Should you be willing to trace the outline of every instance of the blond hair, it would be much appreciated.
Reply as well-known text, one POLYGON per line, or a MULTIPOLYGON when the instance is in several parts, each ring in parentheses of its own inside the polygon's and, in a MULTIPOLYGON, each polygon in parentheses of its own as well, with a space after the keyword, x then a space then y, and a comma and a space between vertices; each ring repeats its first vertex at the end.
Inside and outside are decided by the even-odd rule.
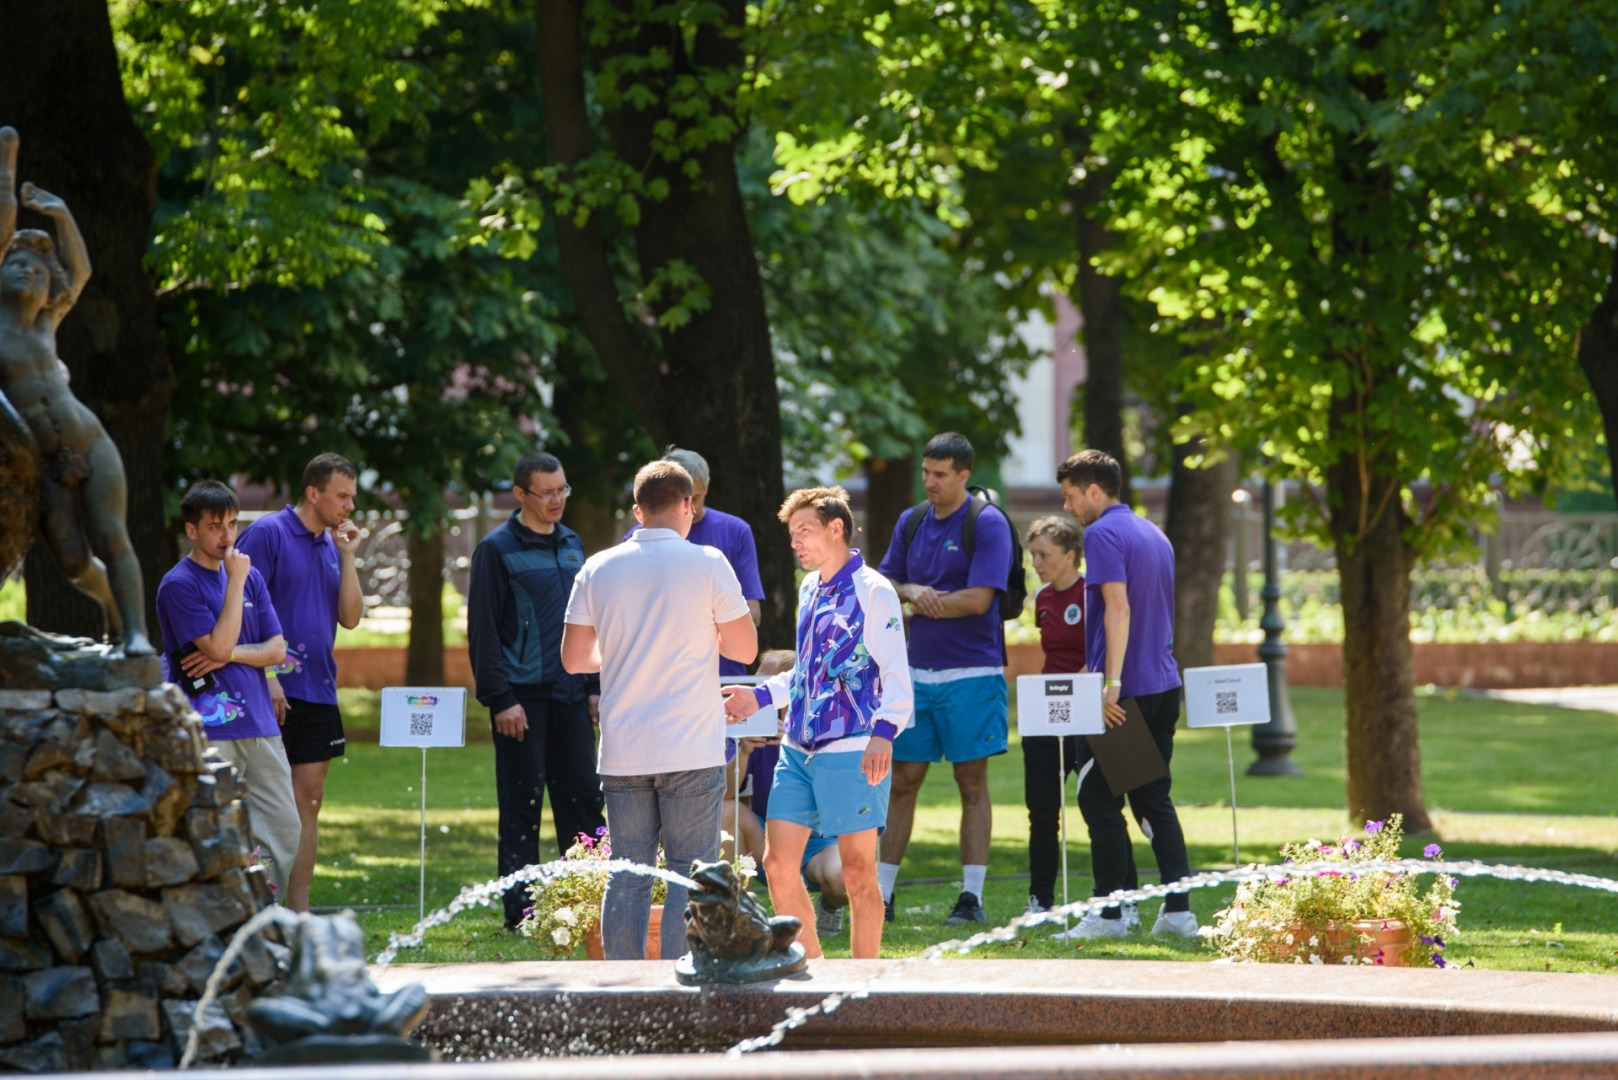
POLYGON ((770 675, 779 674, 790 670, 795 666, 796 656, 792 650, 782 649, 776 649, 763 652, 759 658, 758 675, 770 675), (772 670, 766 671, 767 666, 772 670))
POLYGON ((1075 561, 1082 555, 1083 547, 1082 530, 1072 518, 1065 515, 1054 515, 1035 520, 1028 529, 1025 542, 1030 545, 1037 538, 1044 538, 1059 548, 1071 553, 1075 557, 1075 561))
POLYGON ((835 520, 843 523, 843 542, 852 543, 853 523, 847 491, 839 485, 826 487, 802 488, 790 493, 781 506, 778 517, 781 522, 789 523, 793 515, 804 509, 813 510, 822 524, 826 525, 835 520))

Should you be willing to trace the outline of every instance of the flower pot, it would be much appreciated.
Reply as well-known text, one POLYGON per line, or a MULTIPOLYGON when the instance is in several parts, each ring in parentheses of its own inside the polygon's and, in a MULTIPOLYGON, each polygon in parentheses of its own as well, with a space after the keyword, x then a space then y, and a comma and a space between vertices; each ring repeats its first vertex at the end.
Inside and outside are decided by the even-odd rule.
POLYGON ((1280 943, 1276 949, 1276 959, 1290 962, 1296 956, 1320 955, 1323 963, 1341 963, 1345 956, 1354 956, 1358 961, 1380 966, 1406 966, 1404 952, 1411 945, 1412 935, 1407 924, 1400 919, 1361 919, 1348 924, 1330 921, 1322 927, 1310 927, 1302 923, 1293 924, 1289 930, 1294 939, 1292 944, 1280 943), (1312 948, 1308 943, 1312 937, 1318 942, 1312 948))
MULTIPOLYGON (((664 910, 662 905, 651 905, 645 956, 647 960, 660 960, 660 936, 662 919, 664 910)), ((604 960, 604 947, 599 920, 594 927, 586 934, 585 940, 587 960, 604 960)))

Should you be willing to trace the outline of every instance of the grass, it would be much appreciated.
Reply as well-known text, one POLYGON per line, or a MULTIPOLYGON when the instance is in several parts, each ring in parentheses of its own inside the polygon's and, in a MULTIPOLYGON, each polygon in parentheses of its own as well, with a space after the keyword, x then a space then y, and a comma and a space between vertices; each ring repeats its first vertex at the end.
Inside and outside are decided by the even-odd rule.
MULTIPOLYGON (((1610 779, 1618 769, 1618 716, 1432 694, 1420 700, 1425 793, 1445 855, 1618 877, 1618 821, 1610 779)), ((313 893, 315 905, 409 904, 409 910, 366 911, 360 915, 373 952, 416 920, 420 752, 376 747, 377 693, 343 691, 351 750, 333 766, 322 823, 322 850, 313 893)), ((1618 896, 1551 885, 1469 880, 1460 885, 1462 935, 1448 951, 1451 961, 1498 969, 1606 972, 1618 967, 1618 896)), ((1299 779, 1236 779, 1243 860, 1271 861, 1282 842, 1335 835, 1349 826, 1343 813, 1341 693, 1300 688, 1292 695, 1299 728, 1299 779)), ((448 903, 463 886, 495 876, 493 750, 480 709, 468 716, 468 747, 429 752, 427 909, 448 903)), ((917 824, 895 899, 900 916, 884 935, 883 955, 912 955, 929 945, 962 935, 941 924, 958 890, 957 805, 947 765, 931 770, 918 807, 917 824), (945 878, 946 884, 906 884, 925 878, 945 878)), ((1176 739, 1175 790, 1194 868, 1232 865, 1230 809, 1223 732, 1182 729, 1176 739)), ((985 905, 992 924, 1002 924, 1023 910, 1027 879, 993 876, 1026 874, 1026 829, 1020 750, 1013 741, 1011 752, 990 763, 995 815, 985 905)), ((479 909, 429 933, 427 944, 400 957, 408 961, 539 959, 539 949, 503 930, 493 909, 479 909)), ((1163 941, 1139 934, 1123 941, 1063 947, 1042 931, 1029 931, 1013 944, 985 947, 971 955, 1206 960, 1214 956, 1198 942, 1163 941)), ((1090 894, 1088 842, 1069 797, 1070 897, 1090 894)), ((1233 888, 1194 892, 1191 907, 1203 923, 1228 902, 1233 888)), ((1151 848, 1136 834, 1136 856, 1146 882, 1154 881, 1151 848)), ((828 942, 828 956, 847 955, 847 933, 828 942)), ((1237 766, 1252 760, 1243 732, 1238 731, 1237 766)), ((1407 854, 1417 854, 1431 836, 1410 838, 1407 854)), ((1157 906, 1149 903, 1141 914, 1149 927, 1157 906)), ((547 832, 545 857, 556 850, 547 832)))

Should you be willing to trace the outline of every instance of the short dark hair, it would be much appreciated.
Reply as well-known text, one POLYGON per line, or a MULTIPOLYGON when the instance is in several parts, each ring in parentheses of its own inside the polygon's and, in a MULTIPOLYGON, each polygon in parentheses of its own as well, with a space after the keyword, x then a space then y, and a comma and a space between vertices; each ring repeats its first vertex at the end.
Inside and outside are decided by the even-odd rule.
POLYGON ((308 463, 303 471, 299 493, 300 499, 310 486, 324 492, 334 474, 340 474, 357 481, 358 477, 357 471, 352 463, 340 454, 327 452, 319 454, 308 463))
POLYGON ((780 509, 778 516, 783 523, 789 523, 793 515, 800 510, 809 509, 814 511, 822 525, 828 525, 832 521, 840 521, 843 526, 843 543, 852 544, 853 520, 846 490, 840 486, 796 489, 787 496, 780 509))
POLYGON ((1059 466, 1056 476, 1058 484, 1066 482, 1082 491, 1093 484, 1099 487, 1109 498, 1117 499, 1121 490, 1122 476, 1119 462, 1101 450, 1089 449, 1072 455, 1059 466))
POLYGON ((513 479, 514 486, 526 490, 533 472, 550 474, 562 470, 562 464, 554 455, 543 451, 534 451, 521 456, 514 466, 513 479))
POLYGON ((950 461, 957 472, 973 469, 975 458, 975 452, 969 440, 963 435, 953 432, 945 432, 936 435, 929 440, 924 449, 922 456, 926 459, 950 461))
POLYGON ((239 501, 233 490, 227 485, 217 480, 210 479, 197 482, 188 489, 181 501, 181 513, 184 523, 193 525, 199 524, 205 516, 224 519, 230 511, 239 510, 239 501))
POLYGON ((691 498, 694 491, 691 476, 683 466, 671 461, 654 461, 642 467, 635 476, 633 490, 634 503, 645 513, 656 514, 669 510, 682 499, 691 498))

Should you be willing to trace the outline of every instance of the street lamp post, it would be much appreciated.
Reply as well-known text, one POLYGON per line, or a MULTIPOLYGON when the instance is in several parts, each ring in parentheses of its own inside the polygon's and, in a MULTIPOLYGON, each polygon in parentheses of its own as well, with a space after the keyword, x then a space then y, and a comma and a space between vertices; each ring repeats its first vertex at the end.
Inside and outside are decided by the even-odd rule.
POLYGON ((1290 703, 1286 672, 1286 658, 1290 652, 1283 640, 1284 621, 1279 611, 1280 588, 1277 561, 1277 545, 1274 535, 1275 493, 1271 480, 1265 479, 1263 489, 1263 542, 1264 583, 1261 594, 1263 609, 1260 625, 1264 632, 1264 640, 1257 650, 1258 656, 1266 666, 1271 716, 1269 723, 1254 727, 1251 738, 1253 747, 1259 756, 1246 771, 1249 776, 1301 776, 1302 770, 1290 757, 1297 740, 1297 729, 1290 703))

